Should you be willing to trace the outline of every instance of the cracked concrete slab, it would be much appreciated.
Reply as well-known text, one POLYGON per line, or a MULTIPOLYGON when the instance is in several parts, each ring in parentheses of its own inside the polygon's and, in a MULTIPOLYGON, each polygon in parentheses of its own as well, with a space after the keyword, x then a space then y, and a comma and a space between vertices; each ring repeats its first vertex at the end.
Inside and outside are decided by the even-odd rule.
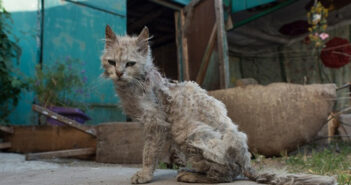
MULTIPOLYGON (((64 159, 66 160, 59 159, 40 161, 25 161, 23 155, 15 154, 0 153, 0 185, 81 185, 126 185, 130 184, 130 177, 138 170, 139 166, 137 165, 126 165, 106 164, 87 161, 79 161, 71 159, 64 159)), ((155 185, 163 185, 167 184, 182 185, 192 185, 188 183, 177 183, 175 178, 177 173, 175 170, 163 170, 157 169, 154 178, 150 184, 155 185)), ((258 185, 255 182, 241 180, 230 183, 224 183, 230 185, 258 185)))

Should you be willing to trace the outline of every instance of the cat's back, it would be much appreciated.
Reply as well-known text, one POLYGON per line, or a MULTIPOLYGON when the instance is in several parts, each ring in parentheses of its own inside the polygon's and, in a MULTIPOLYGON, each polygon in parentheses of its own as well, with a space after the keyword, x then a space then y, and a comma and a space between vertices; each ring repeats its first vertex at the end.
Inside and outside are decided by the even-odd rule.
POLYGON ((227 114, 225 106, 222 102, 207 94, 207 91, 201 88, 197 83, 190 81, 185 81, 174 86, 171 90, 173 97, 173 105, 174 103, 173 109, 179 109, 179 111, 175 111, 183 115, 178 116, 184 116, 186 115, 191 116, 194 118, 201 118, 201 120, 205 119, 204 117, 211 119, 215 119, 227 114))

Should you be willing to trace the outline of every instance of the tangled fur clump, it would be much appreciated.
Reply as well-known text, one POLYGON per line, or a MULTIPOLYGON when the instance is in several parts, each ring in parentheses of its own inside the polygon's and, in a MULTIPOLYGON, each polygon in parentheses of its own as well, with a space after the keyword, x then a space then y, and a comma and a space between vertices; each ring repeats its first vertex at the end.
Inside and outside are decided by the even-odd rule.
POLYGON ((152 63, 151 51, 148 44, 149 35, 147 27, 143 29, 139 36, 116 36, 108 25, 107 25, 105 50, 101 59, 104 70, 104 75, 114 81, 117 93, 121 99, 124 112, 134 119, 144 124, 145 132, 145 141, 143 155, 143 168, 132 177, 132 183, 146 183, 151 181, 152 177, 163 147, 166 143, 171 145, 178 156, 185 156, 181 163, 191 166, 190 171, 180 171, 177 177, 178 181, 184 182, 211 183, 230 182, 240 175, 244 175, 250 179, 262 183, 282 185, 298 185, 302 184, 311 185, 331 185, 336 183, 334 178, 309 175, 278 175, 274 173, 258 173, 251 167, 246 134, 239 131, 237 127, 227 115, 227 111, 223 103, 208 95, 206 91, 193 82, 171 83, 167 79, 162 77, 152 63))

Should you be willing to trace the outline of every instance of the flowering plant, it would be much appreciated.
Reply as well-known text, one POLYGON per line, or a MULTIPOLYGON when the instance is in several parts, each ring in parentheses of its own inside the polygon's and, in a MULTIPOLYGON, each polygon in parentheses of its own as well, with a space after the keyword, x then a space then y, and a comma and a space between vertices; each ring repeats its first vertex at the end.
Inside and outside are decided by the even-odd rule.
POLYGON ((34 77, 29 80, 30 88, 36 95, 38 102, 43 106, 47 107, 56 106, 71 107, 75 107, 79 108, 83 110, 86 109, 85 104, 74 101, 78 99, 82 99, 81 97, 87 96, 86 86, 87 78, 85 75, 85 70, 78 71, 83 67, 80 67, 84 64, 77 59, 73 59, 68 57, 63 61, 57 61, 50 65, 43 65, 42 70, 40 66, 36 66, 36 72, 34 77))
POLYGON ((324 42, 329 36, 326 32, 327 26, 328 9, 324 8, 322 4, 318 1, 315 5, 311 7, 311 10, 307 13, 308 21, 309 25, 310 23, 310 27, 308 29, 310 33, 308 37, 313 42, 314 42, 316 47, 322 47, 324 42))

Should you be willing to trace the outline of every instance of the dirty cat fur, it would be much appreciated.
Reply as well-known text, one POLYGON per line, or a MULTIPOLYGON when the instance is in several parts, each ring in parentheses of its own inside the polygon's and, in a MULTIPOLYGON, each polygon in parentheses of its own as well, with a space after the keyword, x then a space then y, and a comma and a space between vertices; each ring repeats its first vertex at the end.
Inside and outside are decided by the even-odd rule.
POLYGON ((105 49, 101 59, 104 70, 104 76, 113 80, 117 93, 121 100, 125 113, 134 119, 144 124, 145 134, 145 141, 143 155, 143 167, 131 179, 132 183, 146 183, 151 181, 163 146, 170 143, 180 151, 185 157, 185 163, 192 169, 180 171, 176 180, 183 182, 211 183, 228 182, 233 181, 238 175, 244 175, 250 179, 261 183, 283 185, 296 185, 300 184, 313 185, 330 185, 335 184, 335 179, 330 177, 310 175, 280 175, 273 173, 258 173, 251 167, 246 134, 239 131, 237 127, 227 115, 227 111, 223 103, 208 95, 206 91, 193 82, 171 83, 159 73, 152 63, 151 51, 148 43, 149 35, 147 27, 137 36, 116 36, 108 25, 105 30, 106 38, 105 49))

